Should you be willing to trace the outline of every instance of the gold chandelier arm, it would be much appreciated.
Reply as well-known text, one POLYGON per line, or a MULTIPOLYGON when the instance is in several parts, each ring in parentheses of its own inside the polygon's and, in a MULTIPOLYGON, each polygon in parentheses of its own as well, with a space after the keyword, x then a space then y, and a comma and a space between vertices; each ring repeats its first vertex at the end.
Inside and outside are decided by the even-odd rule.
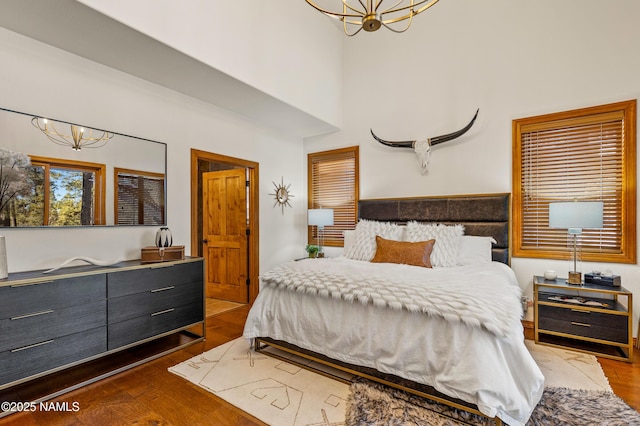
MULTIPOLYGON (((412 0, 410 4, 400 7, 396 9, 391 9, 383 10, 379 15, 384 15, 390 13, 395 13, 403 11, 403 10, 412 9, 424 4, 426 4, 419 9, 412 13, 416 15, 423 12, 428 9, 435 4, 441 0, 420 0, 416 2, 412 0)), ((403 18, 406 19, 409 17, 408 15, 403 18)), ((398 5, 397 2, 394 7, 398 5)))
POLYGON ((412 23, 413 15, 411 15, 411 16, 400 19, 385 21, 381 21, 381 24, 386 28, 393 32, 398 33, 402 33, 409 29, 412 23), (402 29, 396 29, 389 25, 388 24, 405 20, 408 19, 408 22, 406 26, 402 29))
POLYGON ((324 9, 317 5, 311 0, 305 0, 308 4, 317 10, 330 17, 334 19, 341 20, 348 17, 355 18, 362 17, 363 13, 356 10, 349 6, 349 9, 359 13, 355 14, 341 13, 334 12, 324 9))
MULTIPOLYGON (((398 0, 394 5, 382 12, 383 13, 396 7, 400 4, 401 4, 406 0, 398 0)), ((379 7, 381 6, 384 0, 380 0, 376 5, 375 10, 375 12, 378 12, 379 7)))

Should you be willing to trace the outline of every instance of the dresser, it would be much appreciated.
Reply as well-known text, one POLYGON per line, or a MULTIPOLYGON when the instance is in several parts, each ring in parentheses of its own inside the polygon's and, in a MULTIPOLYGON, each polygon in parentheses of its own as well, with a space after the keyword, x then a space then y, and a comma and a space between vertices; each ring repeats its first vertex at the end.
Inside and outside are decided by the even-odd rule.
MULTIPOLYGON (((36 381, 40 382, 75 367, 96 363, 83 370, 95 370, 95 376, 84 376, 77 381, 63 386, 70 390, 205 339, 203 258, 188 258, 183 260, 142 265, 141 261, 126 261, 110 267, 98 267, 90 265, 66 268, 45 275, 42 271, 11 273, 7 279, 0 280, 0 399, 36 381), (118 357, 126 354, 127 362, 115 362, 113 371, 104 370, 105 357, 118 357)), ((65 389, 57 389, 59 395, 65 389)), ((48 395, 40 395, 42 401, 48 395)))
POLYGON ((543 277, 534 276, 534 331, 536 343, 560 347, 566 347, 604 357, 632 362, 633 356, 632 317, 632 293, 623 287, 612 287, 587 284, 577 285, 568 284, 566 279, 547 280, 543 277))

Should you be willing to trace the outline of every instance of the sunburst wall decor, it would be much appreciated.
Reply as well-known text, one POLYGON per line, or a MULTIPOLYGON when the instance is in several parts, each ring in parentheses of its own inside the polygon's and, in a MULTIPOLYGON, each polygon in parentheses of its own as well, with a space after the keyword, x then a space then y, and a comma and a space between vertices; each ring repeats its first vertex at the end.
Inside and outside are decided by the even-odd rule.
POLYGON ((281 178, 281 183, 279 184, 272 182, 275 189, 275 193, 268 194, 275 196, 275 200, 274 207, 280 205, 282 209, 282 214, 284 214, 284 210, 285 206, 292 207, 290 203, 290 199, 294 197, 289 191, 291 185, 289 184, 285 186, 283 182, 283 178, 281 178))

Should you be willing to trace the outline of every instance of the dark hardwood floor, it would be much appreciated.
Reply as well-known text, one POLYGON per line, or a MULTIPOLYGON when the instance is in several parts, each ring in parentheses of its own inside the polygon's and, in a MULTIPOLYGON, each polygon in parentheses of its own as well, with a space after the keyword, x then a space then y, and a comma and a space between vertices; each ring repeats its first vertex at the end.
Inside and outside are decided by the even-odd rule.
MULTIPOLYGON (((248 308, 245 306, 207 318, 207 340, 75 391, 65 394, 54 400, 59 402, 78 403, 78 411, 21 413, 0 419, 0 426, 11 425, 48 425, 218 425, 259 425, 264 424, 200 388, 169 372, 167 368, 235 338, 241 335, 248 308)), ((640 412, 640 357, 637 351, 633 363, 599 359, 615 393, 640 412)))

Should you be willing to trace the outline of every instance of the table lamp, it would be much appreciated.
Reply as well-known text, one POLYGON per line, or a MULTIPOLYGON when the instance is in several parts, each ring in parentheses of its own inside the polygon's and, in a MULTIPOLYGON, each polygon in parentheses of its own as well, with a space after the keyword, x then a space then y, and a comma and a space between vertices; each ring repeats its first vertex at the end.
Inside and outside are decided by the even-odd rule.
POLYGON ((603 228, 603 202, 583 202, 573 201, 571 202, 565 202, 549 203, 549 228, 562 228, 567 229, 569 234, 573 237, 573 271, 569 271, 568 284, 582 284, 581 273, 577 271, 577 236, 582 233, 582 228, 603 228))
POLYGON ((318 209, 308 209, 308 226, 317 226, 318 232, 318 236, 320 241, 318 254, 321 258, 320 253, 323 253, 322 249, 324 233, 324 227, 334 225, 334 209, 327 209, 322 208, 318 209))

